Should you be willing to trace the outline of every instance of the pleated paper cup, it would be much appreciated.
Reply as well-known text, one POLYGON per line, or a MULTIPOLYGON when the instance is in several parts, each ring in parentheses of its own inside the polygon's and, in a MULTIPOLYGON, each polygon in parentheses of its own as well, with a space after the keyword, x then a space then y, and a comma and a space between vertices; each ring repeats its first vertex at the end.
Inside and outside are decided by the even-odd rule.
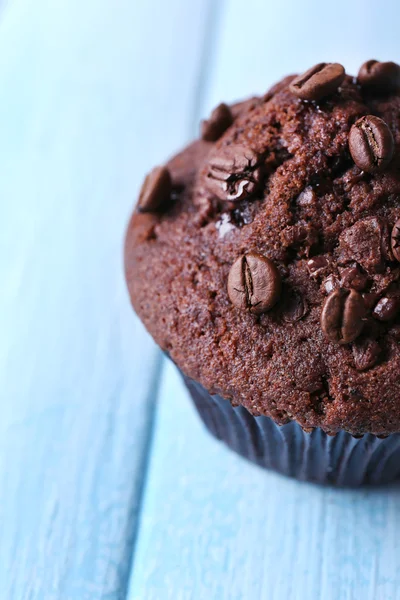
POLYGON ((318 427, 308 434, 294 421, 279 427, 271 418, 264 416, 253 416, 243 406, 233 407, 229 401, 218 395, 212 395, 200 384, 187 377, 181 372, 184 381, 199 414, 208 430, 217 438, 243 457, 260 466, 297 479, 318 483, 352 487, 369 484, 376 485, 388 483, 400 478, 400 434, 392 434, 385 438, 380 438, 368 433, 359 439, 344 431, 330 437, 318 427))

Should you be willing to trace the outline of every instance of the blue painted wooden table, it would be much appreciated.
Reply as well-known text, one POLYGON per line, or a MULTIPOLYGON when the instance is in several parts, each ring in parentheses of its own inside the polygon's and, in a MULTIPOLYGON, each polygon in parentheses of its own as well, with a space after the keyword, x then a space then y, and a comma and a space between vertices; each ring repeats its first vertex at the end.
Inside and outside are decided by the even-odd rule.
POLYGON ((367 57, 399 60, 397 2, 388 0, 384 8, 371 1, 327 5, 310 0, 269 3, 262 0, 150 0, 3 0, 0 4, 0 324, 0 600, 206 600, 400 599, 400 492, 397 486, 375 490, 347 491, 304 485, 258 469, 232 454, 204 431, 171 364, 166 364, 130 309, 122 272, 122 240, 127 220, 144 173, 196 134, 199 119, 216 103, 263 91, 284 73, 301 70, 320 60, 337 60, 354 72, 367 57))

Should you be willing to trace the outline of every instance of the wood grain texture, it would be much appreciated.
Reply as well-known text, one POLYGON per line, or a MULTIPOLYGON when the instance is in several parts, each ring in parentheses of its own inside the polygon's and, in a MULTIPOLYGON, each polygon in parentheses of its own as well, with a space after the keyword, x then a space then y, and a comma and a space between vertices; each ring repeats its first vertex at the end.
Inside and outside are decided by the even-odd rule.
POLYGON ((191 125, 208 4, 200 0, 174 0, 137 3, 130 0, 15 0, 5 5, 0 24, 0 205, 1 209, 0 238, 0 370, 1 392, 0 444, 0 597, 9 600, 91 600, 124 598, 128 581, 159 370, 159 353, 130 309, 122 271, 122 246, 124 230, 145 170, 186 142, 191 125))
POLYGON ((121 242, 127 218, 144 172, 183 144, 194 131, 200 112, 206 113, 216 102, 264 90, 284 72, 301 69, 322 58, 340 60, 353 70, 368 57, 399 59, 395 18, 387 20, 386 15, 398 10, 393 0, 382 10, 378 5, 338 1, 333 9, 311 2, 268 3, 249 0, 244 18, 242 1, 182 0, 135 2, 129 0, 9 0, 0 4, 0 250, 0 372, 1 390, 0 455, 0 597, 9 600, 129 600, 296 599, 308 598, 390 600, 400 598, 399 490, 395 487, 376 491, 349 492, 300 484, 250 466, 205 433, 172 366, 164 374, 150 455, 150 435, 159 374, 159 354, 130 309, 123 279, 121 242), (138 543, 132 564, 139 510, 141 515, 138 543))
MULTIPOLYGON (((259 469, 235 455, 208 435, 201 424, 173 367, 169 365, 163 376, 133 572, 129 594, 129 600, 259 600, 312 600, 322 598, 326 600, 396 600, 400 598, 400 488, 395 486, 376 490, 348 491, 302 484, 259 469)), ((343 62, 351 73, 365 60, 373 57, 383 60, 400 60, 394 21, 387 21, 387 14, 397 15, 399 8, 393 0, 385 4, 385 11, 371 2, 336 2, 334 8, 308 0, 304 2, 266 3, 262 0, 248 0, 245 11, 241 0, 225 0, 215 36, 199 109, 204 115, 221 100, 231 101, 253 93, 262 93, 284 74, 301 70, 322 60, 343 62)))

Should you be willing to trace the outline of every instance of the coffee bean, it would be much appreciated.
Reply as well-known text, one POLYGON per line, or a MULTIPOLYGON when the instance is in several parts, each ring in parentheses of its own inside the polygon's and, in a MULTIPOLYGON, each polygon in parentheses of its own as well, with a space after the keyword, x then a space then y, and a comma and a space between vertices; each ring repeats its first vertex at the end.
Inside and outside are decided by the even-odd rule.
POLYGON ((217 141, 226 130, 233 122, 233 117, 230 108, 224 103, 220 103, 213 111, 209 119, 202 122, 201 129, 201 136, 203 140, 212 142, 217 141))
POLYGON ((310 101, 315 100, 319 100, 326 96, 333 94, 341 84, 345 77, 345 71, 343 66, 337 63, 319 63, 301 75, 295 78, 290 85, 290 91, 301 99, 310 101))
POLYGON ((400 307, 400 298, 396 297, 384 297, 379 300, 374 309, 372 315, 377 319, 384 322, 392 320, 398 314, 400 307))
POLYGON ((369 339, 365 339, 360 342, 356 342, 352 348, 355 366, 356 370, 363 371, 372 368, 377 362, 381 353, 381 349, 377 341, 369 339))
POLYGON ((362 87, 378 93, 395 91, 400 88, 400 65, 393 62, 381 62, 374 60, 369 60, 362 65, 358 74, 358 82, 362 87))
POLYGON ((225 201, 232 201, 241 200, 255 193, 261 181, 261 171, 258 165, 259 159, 256 153, 246 146, 239 144, 234 144, 220 148, 213 153, 209 161, 206 183, 208 190, 218 198, 225 201))
POLYGON ((228 294, 231 301, 235 306, 242 309, 246 309, 255 314, 261 314, 271 309, 275 304, 280 296, 281 288, 281 277, 277 268, 271 260, 261 254, 255 252, 251 252, 238 258, 231 267, 228 279, 228 294))
POLYGON ((141 189, 138 202, 137 207, 140 212, 155 212, 160 209, 168 203, 170 199, 172 190, 172 182, 169 170, 165 167, 155 167, 146 177, 141 189))
POLYGON ((393 256, 399 263, 400 261, 400 220, 397 220, 392 230, 391 237, 391 248, 393 256))
POLYGON ((327 298, 323 306, 321 317, 321 327, 323 332, 330 341, 342 344, 346 344, 352 342, 360 335, 364 324, 363 319, 365 315, 365 306, 361 295, 354 290, 335 289, 327 298))
POLYGON ((388 165, 392 159, 394 150, 394 141, 393 136, 387 124, 381 119, 372 115, 368 115, 359 119, 351 128, 349 136, 349 147, 351 155, 356 165, 361 169, 369 173, 375 173, 384 170, 388 165))

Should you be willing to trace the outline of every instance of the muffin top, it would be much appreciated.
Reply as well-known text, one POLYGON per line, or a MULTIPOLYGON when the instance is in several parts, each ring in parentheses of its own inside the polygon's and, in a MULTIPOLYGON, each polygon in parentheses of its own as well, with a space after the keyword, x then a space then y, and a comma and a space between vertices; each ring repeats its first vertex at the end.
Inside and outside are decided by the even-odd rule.
POLYGON ((287 77, 263 96, 230 106, 221 103, 201 126, 201 138, 147 176, 128 229, 125 250, 125 270, 133 307, 158 344, 188 376, 237 405, 243 405, 254 415, 267 415, 280 425, 295 419, 306 431, 318 426, 331 435, 342 429, 358 436, 367 433, 382 435, 400 431, 400 66, 370 60, 361 67, 357 79, 346 75, 341 65, 320 63, 299 77, 287 77))

